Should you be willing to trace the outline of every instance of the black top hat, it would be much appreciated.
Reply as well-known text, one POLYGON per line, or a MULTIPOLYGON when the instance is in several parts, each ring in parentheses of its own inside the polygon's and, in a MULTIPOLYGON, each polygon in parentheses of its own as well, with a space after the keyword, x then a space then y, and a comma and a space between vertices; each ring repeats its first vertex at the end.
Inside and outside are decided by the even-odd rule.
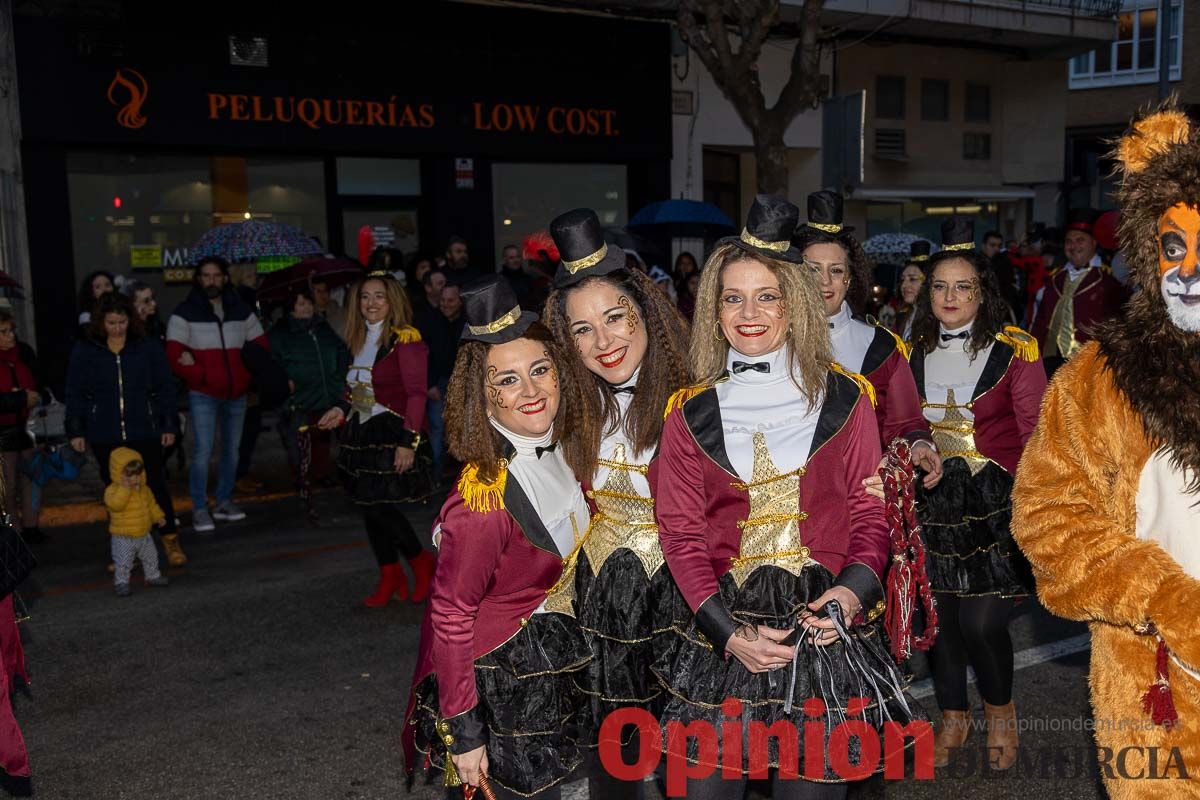
POLYGON ((803 263, 803 252, 795 247, 791 240, 799 221, 799 209, 784 198, 765 194, 758 194, 750 207, 744 229, 739 236, 726 237, 719 240, 716 245, 731 244, 746 252, 751 252, 769 258, 797 264, 803 263))
POLYGON ((474 281, 461 291, 466 319, 461 336, 462 340, 484 342, 490 344, 503 344, 520 338, 539 317, 535 312, 522 310, 516 295, 508 281, 499 275, 489 275, 474 281))
POLYGON ((618 247, 611 247, 604 241, 602 229, 597 215, 592 209, 580 208, 565 213, 555 218, 550 225, 550 233, 559 251, 561 261, 554 278, 554 286, 559 289, 571 286, 587 278, 605 275, 626 267, 625 253, 618 247))
POLYGON ((797 235, 804 235, 807 229, 832 234, 848 233, 855 229, 851 226, 842 225, 844 214, 844 200, 841 194, 832 190, 823 190, 818 192, 810 193, 807 199, 807 211, 808 221, 798 229, 797 235))
POLYGON ((958 251, 971 250, 975 248, 974 221, 968 217, 956 215, 952 215, 943 222, 941 227, 942 245, 942 251, 958 251))
POLYGON ((915 240, 910 245, 910 255, 905 265, 907 266, 913 264, 922 265, 928 261, 930 257, 932 249, 931 243, 926 240, 915 240))
POLYGON ((1070 212, 1068 218, 1067 231, 1074 230, 1078 230, 1086 233, 1090 235, 1094 235, 1094 226, 1101 213, 1094 209, 1086 208, 1084 209, 1077 209, 1070 212))

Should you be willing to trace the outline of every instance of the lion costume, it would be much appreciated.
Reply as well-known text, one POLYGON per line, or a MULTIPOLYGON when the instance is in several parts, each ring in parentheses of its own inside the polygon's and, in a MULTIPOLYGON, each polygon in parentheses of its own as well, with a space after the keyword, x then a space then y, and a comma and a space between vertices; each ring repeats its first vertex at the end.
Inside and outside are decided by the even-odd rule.
POLYGON ((1089 622, 1092 639, 1090 684, 1103 777, 1110 796, 1119 799, 1200 796, 1200 780, 1130 780, 1103 766, 1107 754, 1138 747, 1141 753, 1126 750, 1128 774, 1150 769, 1149 748, 1156 748, 1157 776, 1196 778, 1200 771, 1200 669, 1200 561, 1200 271, 1200 134, 1172 103, 1134 123, 1115 151, 1122 172, 1120 240, 1142 291, 1129 302, 1125 316, 1103 325, 1097 336, 1057 373, 1044 399, 1041 420, 1023 455, 1014 487, 1013 534, 1033 565, 1040 600, 1052 613, 1089 622))

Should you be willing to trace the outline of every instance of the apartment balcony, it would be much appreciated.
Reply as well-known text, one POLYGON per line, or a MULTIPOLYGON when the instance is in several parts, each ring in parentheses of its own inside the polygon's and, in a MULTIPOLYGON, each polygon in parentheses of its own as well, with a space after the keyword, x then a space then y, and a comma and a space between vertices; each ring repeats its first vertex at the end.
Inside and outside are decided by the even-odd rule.
MULTIPOLYGON (((981 48, 1008 51, 1021 56, 1040 59, 1068 58, 1094 49, 1097 43, 1110 41, 1114 38, 1116 15, 1121 5, 1120 0, 825 0, 821 21, 847 38, 870 35, 873 40, 891 40, 937 44, 975 45, 981 48)), ((785 20, 799 10, 800 0, 785 0, 785 20)))

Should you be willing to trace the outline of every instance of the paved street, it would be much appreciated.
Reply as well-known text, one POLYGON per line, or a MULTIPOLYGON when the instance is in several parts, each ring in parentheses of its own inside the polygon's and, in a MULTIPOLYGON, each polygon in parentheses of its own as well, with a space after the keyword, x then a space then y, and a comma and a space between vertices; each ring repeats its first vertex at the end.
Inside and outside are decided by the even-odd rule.
MULTIPOLYGON (((17 711, 29 745, 38 795, 45 798, 367 798, 440 796, 433 786, 406 792, 398 746, 401 717, 416 654, 420 606, 395 604, 374 612, 360 606, 372 584, 374 567, 353 513, 334 491, 319 496, 325 522, 316 529, 305 524, 295 499, 251 507, 247 522, 222 526, 212 538, 183 534, 192 565, 172 573, 172 587, 156 591, 136 585, 131 599, 116 599, 103 569, 107 539, 102 525, 52 529, 52 541, 39 548, 41 564, 26 592, 33 617, 25 626, 33 698, 18 700, 17 711)), ((1072 732, 1026 731, 1022 742, 1035 748, 1074 746, 1088 753, 1088 735, 1079 724, 1086 715, 1086 652, 1023 668, 1017 674, 1017 709, 1025 720, 1061 720, 1072 732)), ((976 769, 971 777, 863 788, 855 795, 944 799, 978 790, 983 798, 1101 798, 1089 769, 1082 778, 1053 781, 1012 775, 983 782, 976 769)), ((1013 624, 1018 651, 1077 636, 1081 628, 1048 619, 1040 609, 1026 606, 1013 624)), ((422 511, 417 528, 427 528, 434 509, 422 511)))

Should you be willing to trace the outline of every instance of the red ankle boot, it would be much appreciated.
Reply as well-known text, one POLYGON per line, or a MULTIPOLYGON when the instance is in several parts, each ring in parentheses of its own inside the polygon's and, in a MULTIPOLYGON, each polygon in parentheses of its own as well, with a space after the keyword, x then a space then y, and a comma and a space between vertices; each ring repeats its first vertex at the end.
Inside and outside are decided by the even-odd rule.
POLYGON ((411 600, 418 603, 424 601, 428 596, 431 582, 435 571, 436 561, 432 554, 428 551, 423 551, 409 562, 414 574, 414 584, 411 594, 411 600))
POLYGON ((374 593, 364 600, 364 604, 368 607, 376 608, 386 605, 393 595, 403 591, 407 594, 407 579, 402 566, 398 562, 381 566, 379 582, 374 593))

